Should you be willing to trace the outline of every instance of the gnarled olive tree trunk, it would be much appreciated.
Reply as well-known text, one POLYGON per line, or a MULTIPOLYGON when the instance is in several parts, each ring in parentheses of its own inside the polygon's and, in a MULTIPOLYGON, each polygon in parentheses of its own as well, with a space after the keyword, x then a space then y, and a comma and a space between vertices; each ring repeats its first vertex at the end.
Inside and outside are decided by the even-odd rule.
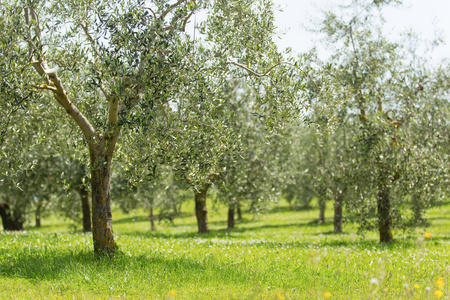
POLYGON ((151 225, 151 229, 152 231, 156 230, 155 223, 155 219, 154 214, 153 203, 150 207, 150 213, 149 217, 151 225))
POLYGON ((92 197, 92 227, 94 247, 94 253, 101 256, 106 255, 110 256, 114 254, 115 248, 112 225, 110 185, 111 169, 112 158, 115 146, 120 130, 120 128, 116 128, 116 131, 112 133, 106 138, 101 136, 96 144, 91 143, 89 148, 91 161, 91 175, 92 197))
POLYGON ((379 188, 377 196, 377 208, 379 228, 379 233, 380 243, 390 243, 393 241, 392 228, 392 220, 390 211, 391 207, 390 198, 390 190, 385 182, 379 182, 379 188))
POLYGON ((198 233, 202 234, 203 233, 209 233, 207 214, 208 213, 206 203, 206 195, 210 185, 206 185, 206 186, 199 190, 195 192, 195 205, 196 215, 198 227, 198 233))
POLYGON ((423 216, 426 207, 425 206, 422 202, 421 200, 421 196, 419 192, 414 192, 412 196, 412 201, 413 217, 414 225, 417 226, 422 226, 426 225, 426 221, 423 216))
POLYGON ((228 212, 227 225, 227 229, 233 229, 235 226, 235 217, 234 219, 235 211, 235 204, 230 204, 229 207, 228 212))
POLYGON ((39 201, 36 207, 35 214, 35 227, 40 228, 41 226, 41 210, 43 205, 42 201, 39 201))
POLYGON ((237 204, 237 219, 238 221, 242 221, 243 218, 242 217, 241 206, 239 202, 237 204))
POLYGON ((89 197, 89 193, 87 189, 82 185, 81 185, 79 190, 81 201, 82 208, 83 224, 83 231, 86 232, 91 232, 91 217, 90 210, 89 197))
POLYGON ((334 232, 337 233, 342 233, 343 231, 342 226, 344 197, 346 192, 346 188, 341 191, 336 191, 335 195, 334 212, 334 232))
POLYGON ((318 223, 320 224, 324 224, 325 222, 325 218, 326 200, 325 195, 320 194, 318 197, 319 210, 319 214, 318 223))

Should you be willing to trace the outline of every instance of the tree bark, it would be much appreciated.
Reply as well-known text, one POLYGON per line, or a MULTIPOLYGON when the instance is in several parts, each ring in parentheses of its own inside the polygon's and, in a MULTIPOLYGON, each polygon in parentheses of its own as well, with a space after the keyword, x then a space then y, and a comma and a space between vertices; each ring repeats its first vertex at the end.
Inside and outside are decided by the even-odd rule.
POLYGON ((40 200, 37 204, 35 214, 35 226, 36 228, 40 228, 41 226, 41 213, 42 203, 40 200))
POLYGON ((421 202, 421 199, 420 194, 416 193, 415 192, 412 196, 412 203, 414 219, 414 225, 417 226, 421 226, 425 225, 425 221, 423 217, 424 206, 421 202))
POLYGON ((91 217, 90 210, 89 197, 89 193, 87 189, 82 185, 81 185, 79 190, 81 201, 82 208, 83 222, 83 231, 86 232, 90 232, 92 231, 91 226, 91 217))
POLYGON ((241 207, 240 203, 237 203, 237 219, 238 221, 242 221, 243 218, 242 217, 241 207))
POLYGON ((179 213, 178 209, 177 204, 173 204, 173 210, 175 215, 178 215, 179 213))
POLYGON ((229 207, 228 214, 227 225, 227 229, 231 229, 235 228, 235 217, 234 219, 235 211, 235 204, 230 204, 229 207))
POLYGON ((388 187, 387 187, 385 183, 380 183, 377 198, 377 207, 379 226, 379 233, 380 243, 390 243, 393 241, 392 230, 392 221, 390 211, 390 191, 388 187))
POLYGON ((151 226, 151 230, 154 231, 156 229, 155 224, 154 220, 155 221, 154 215, 153 206, 152 204, 150 207, 150 217, 149 215, 151 226))
POLYGON ((115 244, 113 235, 110 190, 111 164, 114 146, 115 140, 110 141, 103 138, 97 145, 90 145, 91 167, 92 202, 92 225, 94 248, 94 253, 99 256, 113 256, 115 249, 115 244), (108 144, 109 149, 106 148, 105 144, 108 144))
POLYGON ((17 219, 11 215, 10 208, 8 204, 6 203, 0 203, 0 215, 2 219, 3 227, 5 231, 18 231, 23 230, 23 221, 17 219))
POLYGON ((207 186, 195 193, 195 205, 196 213, 198 228, 198 233, 202 234, 205 233, 209 233, 207 215, 206 196, 209 185, 207 185, 207 186))
POLYGON ((335 195, 334 214, 334 232, 337 233, 341 233, 343 232, 342 225, 343 207, 343 203, 345 192, 345 190, 341 191, 342 192, 337 191, 335 195))
POLYGON ((325 215, 326 203, 326 199, 324 195, 319 195, 318 201, 319 207, 319 216, 318 223, 320 224, 324 224, 325 222, 325 215))

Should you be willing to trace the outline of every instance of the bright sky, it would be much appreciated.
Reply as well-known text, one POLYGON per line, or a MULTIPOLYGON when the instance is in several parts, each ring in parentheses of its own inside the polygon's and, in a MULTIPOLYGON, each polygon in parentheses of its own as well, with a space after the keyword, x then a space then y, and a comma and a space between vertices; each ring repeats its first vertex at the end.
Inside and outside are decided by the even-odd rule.
MULTIPOLYGON (((402 7, 392 8, 384 8, 383 14, 387 22, 386 28, 386 32, 390 32, 392 39, 397 40, 399 34, 411 28, 423 38, 429 40, 433 40, 437 34, 442 36, 447 43, 434 52, 436 58, 450 57, 450 0, 404 0, 402 7)), ((314 41, 318 41, 318 37, 310 33, 303 28, 311 24, 310 19, 316 19, 321 16, 320 9, 327 9, 332 8, 333 3, 350 2, 347 0, 274 0, 275 5, 284 8, 282 12, 278 11, 275 13, 276 23, 280 32, 288 30, 286 34, 282 36, 282 39, 277 41, 280 48, 292 47, 295 52, 304 52, 313 47, 314 41)))

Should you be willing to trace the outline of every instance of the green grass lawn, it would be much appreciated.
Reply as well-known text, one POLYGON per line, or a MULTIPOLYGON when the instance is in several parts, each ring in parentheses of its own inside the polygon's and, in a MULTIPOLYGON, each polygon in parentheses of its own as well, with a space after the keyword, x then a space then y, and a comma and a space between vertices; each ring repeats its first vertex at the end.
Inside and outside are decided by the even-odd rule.
POLYGON ((427 214, 432 226, 426 230, 432 234, 431 240, 423 240, 425 229, 412 232, 395 231, 396 243, 387 246, 378 244, 376 233, 367 234, 364 238, 356 234, 356 226, 346 225, 344 234, 332 234, 331 202, 327 213, 330 217, 325 225, 315 225, 314 221, 318 214, 318 210, 290 211, 281 203, 269 213, 255 217, 244 213, 244 221, 238 222, 235 230, 226 232, 226 208, 219 207, 210 212, 211 235, 196 235, 196 226, 192 205, 185 205, 182 216, 174 220, 174 224, 160 224, 155 232, 149 232, 150 225, 145 213, 141 211, 126 215, 117 210, 113 214, 113 226, 120 251, 115 259, 95 260, 91 235, 73 231, 73 226, 54 217, 43 220, 43 228, 28 227, 24 233, 0 233, 0 299, 326 299, 437 299, 442 292, 441 299, 450 299, 450 204, 433 209, 427 214))

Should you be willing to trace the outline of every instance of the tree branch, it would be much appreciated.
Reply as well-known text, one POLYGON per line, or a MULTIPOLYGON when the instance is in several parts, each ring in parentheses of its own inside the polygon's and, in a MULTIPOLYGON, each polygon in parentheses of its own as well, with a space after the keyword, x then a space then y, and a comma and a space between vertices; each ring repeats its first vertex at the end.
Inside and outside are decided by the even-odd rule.
POLYGON ((159 18, 162 20, 174 9, 178 7, 178 6, 187 1, 189 0, 179 0, 179 1, 170 6, 164 11, 162 13, 159 18))
POLYGON ((274 65, 270 68, 264 73, 258 73, 255 71, 244 65, 234 62, 226 62, 227 64, 231 64, 239 67, 245 70, 251 74, 258 77, 262 77, 266 76, 272 72, 275 68, 281 65, 287 65, 296 67, 298 69, 304 74, 309 77, 309 78, 313 83, 319 91, 321 91, 319 87, 309 74, 293 64, 288 62, 280 62, 274 65))
POLYGON ((186 26, 189 19, 190 19, 194 12, 194 10, 192 10, 188 16, 184 19, 182 26, 182 32, 185 32, 186 26))
POLYGON ((113 99, 111 99, 109 106, 109 124, 112 125, 117 125, 118 121, 118 116, 119 112, 120 102, 115 96, 113 99))
MULTIPOLYGON (((42 84, 44 85, 36 86, 34 87, 37 89, 39 90, 37 91, 45 90, 49 90, 53 92, 56 92, 57 90, 54 86, 50 86, 46 84, 42 84)), ((51 84, 53 83, 51 82, 50 82, 51 84)))
MULTIPOLYGON (((79 24, 85 33, 86 36, 91 45, 92 49, 94 53, 94 57, 97 63, 99 62, 99 55, 96 46, 95 42, 88 30, 87 25, 80 23, 79 24)), ((111 102, 112 101, 106 88, 100 78, 99 86, 107 101, 111 102)), ((95 68, 96 68, 95 64, 94 67, 95 68)))
POLYGON ((157 17, 155 13, 152 9, 148 7, 144 7, 143 9, 148 10, 153 14, 154 19, 157 19, 157 17))
POLYGON ((80 128, 88 142, 91 143, 96 134, 95 130, 89 122, 73 103, 70 102, 67 95, 57 74, 56 70, 52 69, 43 69, 48 78, 49 83, 54 85, 54 89, 51 89, 56 100, 66 111, 72 118, 80 128))
POLYGON ((82 27, 83 30, 87 38, 91 45, 94 52, 94 55, 97 60, 98 60, 98 53, 96 47, 95 41, 94 40, 90 34, 88 30, 87 25, 83 24, 84 23, 79 23, 79 26, 82 27))
POLYGON ((193 14, 194 12, 194 10, 192 10, 186 17, 182 18, 182 16, 175 16, 172 20, 170 26, 164 28, 164 31, 171 30, 177 30, 183 32, 185 32, 185 28, 188 21, 193 14), (180 26, 176 24, 176 23, 181 20, 182 20, 181 29, 180 26))
MULTIPOLYGON (((88 142, 92 144, 93 138, 97 135, 93 127, 85 117, 72 102, 71 103, 66 92, 63 87, 59 77, 57 76, 57 72, 53 69, 49 69, 42 57, 38 57, 38 61, 32 61, 32 65, 36 71, 41 77, 45 77, 47 84, 42 85, 41 87, 52 91, 54 97, 57 101, 66 111, 72 118, 80 128, 88 142)), ((31 18, 36 22, 35 26, 39 27, 38 18, 36 12, 30 7, 25 7, 25 17, 27 25, 30 26, 30 10, 31 12, 31 18)), ((36 28, 35 31, 39 42, 41 42, 40 35, 40 28, 36 28)), ((28 44, 31 48, 30 44, 32 39, 30 30, 28 44)))

